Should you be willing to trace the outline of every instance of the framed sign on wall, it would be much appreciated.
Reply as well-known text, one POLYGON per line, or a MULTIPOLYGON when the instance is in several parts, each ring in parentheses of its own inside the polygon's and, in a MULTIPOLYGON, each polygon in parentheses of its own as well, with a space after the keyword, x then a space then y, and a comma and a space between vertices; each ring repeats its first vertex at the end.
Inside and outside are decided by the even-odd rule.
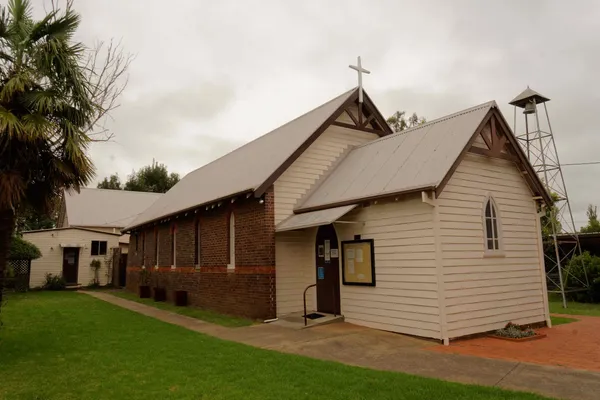
POLYGON ((374 248, 374 239, 357 239, 359 240, 341 241, 342 251, 341 255, 342 261, 342 278, 344 285, 375 286, 376 282, 375 275, 374 248))

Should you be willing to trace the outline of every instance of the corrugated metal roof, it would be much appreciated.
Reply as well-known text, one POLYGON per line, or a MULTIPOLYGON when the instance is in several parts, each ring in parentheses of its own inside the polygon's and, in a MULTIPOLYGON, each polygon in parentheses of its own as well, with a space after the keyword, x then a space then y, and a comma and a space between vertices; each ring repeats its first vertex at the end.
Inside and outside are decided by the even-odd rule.
POLYGON ((493 107, 497 107, 496 103, 492 101, 430 122, 362 145, 351 151, 346 157, 307 198, 297 209, 309 209, 385 195, 406 192, 413 190, 436 187, 442 180, 462 151, 488 112, 493 107))
POLYGON ((280 232, 306 228, 331 224, 356 207, 358 205, 350 205, 339 207, 316 211, 293 215, 280 223, 276 227, 276 232, 280 232))
POLYGON ((333 99, 313 110, 254 140, 218 159, 188 174, 160 199, 133 221, 127 229, 219 199, 245 192, 253 191, 261 185, 341 106, 349 99, 356 90, 355 88, 333 99))
POLYGON ((24 235, 27 234, 31 234, 49 232, 68 230, 79 230, 89 232, 104 234, 114 236, 118 236, 122 235, 119 233, 115 233, 107 232, 100 230, 86 228, 76 227, 66 227, 62 228, 55 228, 35 230, 26 231, 20 232, 24 235))
POLYGON ((66 212, 69 226, 96 227, 109 227, 122 228, 128 225, 138 216, 140 212, 146 209, 164 195, 160 193, 141 192, 88 188, 81 188, 80 193, 73 191, 65 191, 66 212))
POLYGON ((534 97, 536 104, 540 104, 550 100, 550 99, 527 87, 527 88, 512 100, 509 104, 517 106, 523 108, 530 99, 534 97))

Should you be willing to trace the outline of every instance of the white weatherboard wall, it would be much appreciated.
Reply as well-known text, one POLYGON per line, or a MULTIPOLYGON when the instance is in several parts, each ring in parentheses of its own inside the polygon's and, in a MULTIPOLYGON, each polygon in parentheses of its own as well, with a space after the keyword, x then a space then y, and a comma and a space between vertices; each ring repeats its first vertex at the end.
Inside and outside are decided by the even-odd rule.
MULTIPOLYGON (((279 316, 303 310, 303 292, 307 286, 316 283, 315 246, 316 228, 277 233, 275 238, 276 252, 276 285, 277 315, 279 316)), ((315 310, 316 288, 310 288, 307 293, 307 310, 311 311, 315 310)))
POLYGON ((444 189, 438 200, 444 281, 445 308, 448 337, 456 337, 500 328, 510 321, 521 324, 545 321, 548 311, 546 299, 543 265, 539 250, 541 241, 536 220, 537 215, 531 192, 514 164, 505 160, 467 154, 444 189), (504 253, 502 257, 484 257, 484 242, 483 207, 487 195, 492 195, 499 210, 504 253))
POLYGON ((93 275, 90 264, 93 259, 97 259, 102 262, 102 266, 99 272, 100 281, 103 285, 107 283, 105 259, 105 256, 91 256, 91 241, 96 240, 103 241, 107 241, 107 253, 111 255, 111 249, 119 246, 118 240, 120 236, 104 233, 87 231, 74 228, 69 229, 47 230, 22 234, 24 239, 34 244, 40 249, 42 257, 32 261, 31 268, 30 287, 35 287, 42 286, 44 282, 46 273, 51 273, 57 275, 62 273, 63 259, 63 249, 59 244, 76 244, 80 246, 79 261, 78 283, 86 285, 91 282, 93 275))
POLYGON ((357 146, 369 141, 377 139, 378 135, 335 126, 330 126, 314 141, 275 182, 274 186, 275 204, 275 225, 293 214, 293 210, 297 203, 317 181, 336 161, 350 146, 357 146))
POLYGON ((352 240, 355 234, 360 234, 363 239, 374 239, 376 287, 341 285, 341 309, 346 321, 357 324, 384 330, 426 337, 441 339, 435 246, 433 224, 433 207, 422 202, 420 198, 412 198, 375 205, 355 210, 341 220, 360 222, 356 224, 334 224, 339 240, 352 240))
MULTIPOLYGON (((369 141, 377 139, 378 135, 335 126, 330 126, 315 140, 274 183, 275 202, 274 207, 276 225, 293 214, 294 208, 298 202, 342 155, 352 146, 357 146, 369 141)), ((314 252, 315 228, 306 230, 277 233, 275 238, 276 248, 276 280, 277 314, 282 315, 303 310, 303 291, 309 285, 315 283, 316 278, 314 252)), ((307 293, 307 308, 313 311, 315 304, 315 289, 311 288, 307 293)), ((349 117, 344 115, 337 119, 343 122, 352 122, 349 117)))

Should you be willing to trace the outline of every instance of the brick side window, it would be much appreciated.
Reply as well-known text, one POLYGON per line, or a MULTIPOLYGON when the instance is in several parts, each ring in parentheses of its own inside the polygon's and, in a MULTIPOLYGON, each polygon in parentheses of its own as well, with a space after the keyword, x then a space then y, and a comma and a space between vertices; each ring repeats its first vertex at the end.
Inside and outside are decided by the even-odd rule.
POLYGON ((146 236, 145 232, 141 232, 142 238, 142 266, 145 266, 146 252, 146 239, 145 241, 146 236))
POLYGON ((159 239, 159 234, 157 226, 154 231, 154 240, 155 244, 154 248, 155 264, 157 267, 159 264, 159 239))
POLYGON ((194 225, 194 265, 199 266, 200 264, 200 245, 201 247, 200 238, 200 223, 199 219, 196 219, 194 225))
POLYGON ((235 269, 235 219, 233 211, 229 217, 229 260, 228 269, 235 269))
POLYGON ((174 267, 176 266, 176 240, 177 228, 176 224, 173 224, 171 228, 171 250, 170 257, 171 266, 174 267))

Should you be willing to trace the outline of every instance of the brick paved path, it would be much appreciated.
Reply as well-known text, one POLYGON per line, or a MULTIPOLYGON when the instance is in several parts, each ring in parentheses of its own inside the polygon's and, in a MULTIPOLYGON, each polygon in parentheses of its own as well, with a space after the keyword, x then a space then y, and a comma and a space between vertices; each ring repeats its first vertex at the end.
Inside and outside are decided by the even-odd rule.
POLYGON ((540 364, 582 369, 600 372, 600 317, 564 315, 566 317, 578 319, 578 321, 554 327, 550 329, 546 328, 540 329, 539 333, 544 333, 548 336, 542 339, 528 342, 517 343, 491 338, 478 338, 453 342, 450 346, 436 346, 429 349, 444 353, 459 354, 526 362, 540 364))

